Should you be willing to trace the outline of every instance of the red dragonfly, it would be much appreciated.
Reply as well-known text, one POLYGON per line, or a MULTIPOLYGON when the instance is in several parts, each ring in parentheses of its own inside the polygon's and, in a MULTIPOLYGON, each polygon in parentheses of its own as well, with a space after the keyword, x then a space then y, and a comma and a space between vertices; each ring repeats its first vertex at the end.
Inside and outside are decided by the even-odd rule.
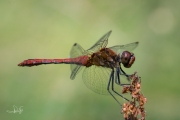
POLYGON ((106 48, 106 47, 108 43, 108 39, 112 31, 110 31, 107 33, 98 40, 92 47, 87 50, 84 50, 79 44, 75 43, 72 48, 70 52, 70 58, 62 59, 31 59, 25 60, 17 65, 20 66, 28 66, 28 67, 41 65, 44 64, 71 64, 71 74, 70 78, 73 80, 80 71, 84 68, 83 74, 82 77, 85 84, 88 88, 97 93, 105 95, 109 94, 112 95, 115 100, 120 104, 118 100, 114 97, 114 94, 116 94, 127 100, 129 100, 114 90, 114 83, 119 86, 125 85, 127 84, 121 84, 120 79, 120 75, 126 76, 128 79, 128 75, 123 71, 121 67, 121 63, 122 63, 124 67, 129 68, 131 67, 135 60, 135 56, 134 55, 131 51, 135 49, 138 45, 138 42, 131 43, 126 45, 117 45, 112 47, 106 48))

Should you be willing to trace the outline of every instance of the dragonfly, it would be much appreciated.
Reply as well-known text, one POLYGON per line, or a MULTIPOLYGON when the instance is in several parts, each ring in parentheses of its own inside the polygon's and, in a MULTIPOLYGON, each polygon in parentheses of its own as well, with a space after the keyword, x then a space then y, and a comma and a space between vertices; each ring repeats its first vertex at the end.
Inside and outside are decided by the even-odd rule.
POLYGON ((83 69, 82 78, 84 83, 88 88, 97 93, 104 95, 110 95, 121 105, 120 103, 114 95, 118 95, 124 99, 128 101, 130 101, 128 99, 123 96, 118 92, 115 89, 115 85, 119 86, 128 85, 126 84, 122 84, 121 81, 121 76, 125 76, 128 79, 129 75, 125 73, 126 72, 122 69, 121 64, 126 68, 130 68, 134 62, 135 60, 135 55, 131 52, 138 46, 139 42, 136 42, 124 45, 118 45, 110 47, 106 47, 108 43, 108 39, 112 31, 109 31, 98 40, 93 46, 86 50, 85 50, 77 43, 74 44, 70 52, 70 56, 69 58, 61 59, 27 59, 17 65, 20 66, 29 66, 27 67, 38 66, 44 64, 70 64, 71 72, 70 79, 74 80, 77 74, 83 69))

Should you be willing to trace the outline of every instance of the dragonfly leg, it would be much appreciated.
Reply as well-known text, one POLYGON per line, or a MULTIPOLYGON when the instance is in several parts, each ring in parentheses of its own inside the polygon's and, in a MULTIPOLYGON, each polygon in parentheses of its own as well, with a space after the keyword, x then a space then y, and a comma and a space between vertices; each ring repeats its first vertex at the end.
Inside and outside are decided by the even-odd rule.
POLYGON ((111 95, 118 103, 118 104, 122 106, 121 104, 116 98, 110 91, 110 85, 112 81, 112 86, 113 88, 113 84, 112 80, 114 77, 114 70, 112 70, 109 80, 107 88, 108 91, 111 95))
MULTIPOLYGON (((126 76, 128 81, 129 81, 129 75, 125 74, 127 73, 123 74, 122 74, 120 69, 122 68, 119 69, 118 67, 116 70, 116 74, 115 83, 121 86, 127 85, 131 85, 129 84, 121 84, 120 77, 119 75, 125 75, 126 76)), ((123 70, 123 72, 124 72, 124 71, 123 70)))
MULTIPOLYGON (((112 77, 112 91, 114 92, 121 97, 126 100, 129 101, 129 100, 122 95, 115 91, 114 88, 114 74, 112 77)), ((121 86, 126 85, 131 85, 129 84, 121 84, 120 81, 119 77, 120 79, 119 74, 119 73, 117 73, 117 77, 121 86)))
POLYGON ((126 74, 125 71, 120 67, 120 69, 122 71, 122 73, 119 72, 121 75, 125 75, 126 77, 129 77, 130 75, 126 74), (123 74, 122 74, 123 73, 123 74))

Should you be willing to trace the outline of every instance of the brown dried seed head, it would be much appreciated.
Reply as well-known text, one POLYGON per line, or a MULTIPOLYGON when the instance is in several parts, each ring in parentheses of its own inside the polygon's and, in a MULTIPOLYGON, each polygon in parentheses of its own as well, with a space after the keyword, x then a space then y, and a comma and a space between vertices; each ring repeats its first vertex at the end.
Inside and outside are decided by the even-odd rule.
POLYGON ((140 83, 137 83, 136 86, 137 89, 140 89, 140 85, 141 87, 140 83))
POLYGON ((126 93, 129 92, 129 88, 130 90, 129 86, 123 86, 123 88, 122 93, 126 93))
POLYGON ((122 109, 124 113, 127 109, 125 108, 124 108, 122 109))
POLYGON ((137 72, 134 73, 134 74, 130 76, 131 84, 128 86, 124 86, 122 90, 122 93, 127 93, 129 92, 131 94, 132 98, 131 102, 130 102, 123 104, 122 112, 124 115, 125 120, 138 120, 139 116, 141 120, 145 120, 145 116, 146 116, 144 108, 144 105, 147 101, 147 97, 146 99, 140 91, 141 85, 141 81, 140 77, 137 76, 137 72))

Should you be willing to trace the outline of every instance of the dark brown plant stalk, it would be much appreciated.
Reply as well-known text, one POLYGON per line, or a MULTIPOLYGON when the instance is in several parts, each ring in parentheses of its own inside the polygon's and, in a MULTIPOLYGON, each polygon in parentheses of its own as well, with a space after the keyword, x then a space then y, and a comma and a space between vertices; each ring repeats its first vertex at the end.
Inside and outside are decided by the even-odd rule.
POLYGON ((132 84, 123 86, 122 94, 129 93, 132 97, 132 99, 128 102, 123 104, 122 109, 122 114, 124 115, 124 119, 127 120, 145 120, 145 117, 146 115, 144 106, 147 101, 147 98, 144 97, 140 90, 141 86, 141 80, 139 76, 138 77, 137 72, 136 72, 130 76, 130 79, 131 83, 132 84))

